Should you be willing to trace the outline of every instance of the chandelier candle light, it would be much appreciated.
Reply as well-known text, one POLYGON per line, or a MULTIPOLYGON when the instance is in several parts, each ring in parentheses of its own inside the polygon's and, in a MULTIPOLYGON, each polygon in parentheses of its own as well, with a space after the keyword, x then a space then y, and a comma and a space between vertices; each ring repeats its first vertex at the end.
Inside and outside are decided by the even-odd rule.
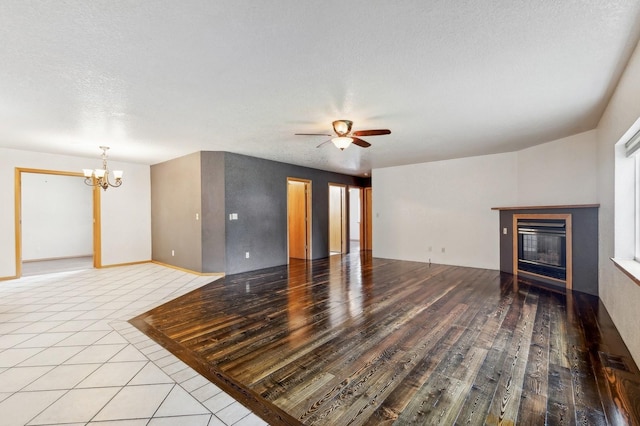
POLYGON ((101 187, 106 191, 109 186, 114 187, 121 187, 123 171, 117 170, 113 170, 113 176, 115 179, 115 183, 111 183, 109 179, 109 171, 107 165, 107 150, 110 148, 105 146, 100 146, 103 152, 102 157, 103 165, 102 169, 83 169, 85 178, 84 183, 90 186, 97 186, 101 187))

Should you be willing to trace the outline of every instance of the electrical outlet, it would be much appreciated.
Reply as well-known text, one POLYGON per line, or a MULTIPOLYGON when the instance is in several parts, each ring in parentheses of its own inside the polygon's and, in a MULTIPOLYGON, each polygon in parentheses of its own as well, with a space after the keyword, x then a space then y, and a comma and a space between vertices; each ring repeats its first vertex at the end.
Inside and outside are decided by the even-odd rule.
POLYGON ((508 230, 505 226, 503 229, 503 234, 506 235, 508 234, 508 230))
POLYGON ((175 250, 172 250, 171 253, 172 257, 175 256, 175 250))
POLYGON ((247 251, 245 254, 245 258, 248 259, 250 258, 250 252, 247 251))
POLYGON ((195 220, 198 221, 199 219, 199 215, 197 212, 195 215, 195 220))

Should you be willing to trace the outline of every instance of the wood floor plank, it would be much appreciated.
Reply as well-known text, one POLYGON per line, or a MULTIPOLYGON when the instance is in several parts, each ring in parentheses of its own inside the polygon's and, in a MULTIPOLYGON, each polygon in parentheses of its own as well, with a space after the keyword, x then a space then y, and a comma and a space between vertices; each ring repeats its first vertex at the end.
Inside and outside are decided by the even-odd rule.
POLYGON ((497 271, 373 258, 366 252, 311 261, 292 261, 289 265, 225 277, 135 318, 131 322, 272 425, 511 424, 640 424, 640 374, 603 306, 580 294, 564 295, 497 271))
POLYGON ((539 300, 531 341, 520 402, 518 413, 518 425, 535 425, 544 424, 546 417, 546 408, 548 396, 549 358, 550 316, 548 295, 544 293, 539 293, 539 300))
MULTIPOLYGON (((601 425, 607 424, 602 401, 594 374, 588 350, 588 346, 579 316, 579 312, 575 305, 581 302, 579 298, 572 295, 567 295, 567 308, 566 312, 567 326, 567 348, 570 366, 575 413, 577 424, 601 425), (590 374, 583 374, 587 368, 590 374)), ((597 330, 591 330, 589 334, 597 335, 597 330)))
POLYGON ((489 410, 486 420, 486 424, 516 424, 525 370, 529 352, 538 297, 530 291, 522 295, 523 304, 518 313, 517 321, 514 327, 510 344, 507 350, 507 356, 489 410))
POLYGON ((567 326, 565 321, 566 313, 566 303, 564 295, 548 294, 550 302, 548 306, 550 315, 549 359, 548 390, 546 413, 546 424, 561 425, 571 425, 576 424, 571 371, 571 364, 568 357, 567 326))

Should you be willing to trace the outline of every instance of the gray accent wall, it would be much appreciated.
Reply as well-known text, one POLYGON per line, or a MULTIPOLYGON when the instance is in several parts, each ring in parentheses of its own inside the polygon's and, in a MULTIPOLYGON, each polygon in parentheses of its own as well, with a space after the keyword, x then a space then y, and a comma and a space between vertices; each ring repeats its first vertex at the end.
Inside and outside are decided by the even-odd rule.
POLYGON ((196 220, 196 214, 201 215, 201 173, 200 152, 189 155, 151 166, 151 215, 152 237, 152 260, 198 272, 202 272, 202 237, 201 220, 196 220), (176 253, 172 257, 172 250, 176 253))
POLYGON ((151 166, 152 205, 152 260, 203 273, 221 273, 231 274, 288 264, 287 239, 287 177, 310 180, 312 191, 312 259, 329 256, 328 239, 329 230, 328 183, 367 187, 371 185, 371 180, 226 152, 201 152, 151 166), (238 220, 230 220, 230 214, 236 213, 238 220), (200 221, 195 220, 195 213, 200 213, 200 221), (170 256, 173 248, 176 252, 175 256, 170 256))
POLYGON ((328 184, 333 183, 357 186, 370 186, 370 180, 351 176, 231 153, 225 153, 225 202, 227 227, 226 238, 226 273, 231 274, 271 267, 288 263, 287 240, 287 177, 311 180, 312 202, 312 244, 311 255, 314 260, 329 256, 328 239, 329 231, 328 184), (228 216, 232 213, 237 213, 238 220, 230 221, 228 216), (250 257, 246 259, 246 252, 250 252, 250 257))

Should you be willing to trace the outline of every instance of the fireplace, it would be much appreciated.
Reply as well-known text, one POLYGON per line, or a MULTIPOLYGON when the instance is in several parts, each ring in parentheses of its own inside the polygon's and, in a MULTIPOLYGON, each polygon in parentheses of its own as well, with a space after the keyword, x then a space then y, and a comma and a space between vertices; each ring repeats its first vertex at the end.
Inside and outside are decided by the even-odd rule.
POLYGON ((513 222, 512 253, 514 275, 527 276, 548 283, 559 284, 568 289, 572 289, 573 284, 572 249, 572 214, 529 213, 517 214, 512 215, 513 222))
POLYGON ((517 223, 517 264, 518 270, 564 281, 567 277, 566 258, 566 221, 561 219, 519 219, 517 223))
POLYGON ((512 274, 528 282, 537 282, 547 286, 567 290, 574 290, 597 296, 599 292, 598 287, 598 204, 593 204, 583 205, 525 206, 494 207, 500 214, 499 238, 500 242, 500 272, 512 274), (546 235, 539 235, 534 238, 529 236, 527 228, 546 235), (559 257, 548 252, 556 252, 559 244, 561 253, 559 257), (539 262, 551 267, 540 269, 539 262), (525 228, 518 232, 518 226, 525 228), (547 254, 540 257, 540 251, 547 254))

